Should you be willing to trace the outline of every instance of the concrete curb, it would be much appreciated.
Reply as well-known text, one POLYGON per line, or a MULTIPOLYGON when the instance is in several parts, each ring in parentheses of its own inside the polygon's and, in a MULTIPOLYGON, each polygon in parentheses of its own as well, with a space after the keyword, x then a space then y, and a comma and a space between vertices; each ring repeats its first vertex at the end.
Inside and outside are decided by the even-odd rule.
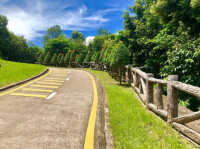
POLYGON ((106 149, 114 149, 113 140, 113 138, 110 125, 109 119, 109 115, 108 102, 108 98, 107 93, 104 87, 101 83, 100 79, 95 75, 94 74, 94 73, 87 70, 84 70, 90 73, 95 76, 102 88, 105 94, 105 98, 104 102, 105 102, 104 112, 105 126, 104 124, 105 137, 106 145, 106 149))
POLYGON ((0 88, 0 92, 5 90, 8 89, 9 89, 16 86, 24 83, 39 77, 43 75, 44 74, 49 71, 48 67, 46 70, 39 74, 35 76, 22 81, 12 84, 9 85, 4 87, 0 88))

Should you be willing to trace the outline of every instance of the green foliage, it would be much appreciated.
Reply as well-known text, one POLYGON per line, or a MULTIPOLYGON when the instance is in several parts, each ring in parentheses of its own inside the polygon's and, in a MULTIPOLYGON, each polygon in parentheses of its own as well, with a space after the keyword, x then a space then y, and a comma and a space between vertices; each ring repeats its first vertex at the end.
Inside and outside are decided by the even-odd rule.
POLYGON ((119 68, 123 67, 128 64, 129 64, 130 56, 128 49, 122 44, 118 44, 114 46, 113 49, 113 50, 111 54, 111 66, 115 67, 119 67, 119 68))
POLYGON ((93 51, 96 52, 101 51, 103 47, 104 41, 106 40, 106 36, 105 35, 103 36, 98 36, 94 38, 93 43, 93 51))
POLYGON ((50 39, 45 43, 44 47, 44 51, 46 52, 50 52, 51 55, 55 54, 53 53, 57 54, 62 53, 66 53, 68 49, 70 49, 73 45, 73 43, 69 40, 71 39, 67 39, 65 35, 61 35, 56 38, 50 39))
POLYGON ((78 62, 78 59, 79 55, 77 54, 75 58, 75 62, 78 62))
POLYGON ((60 60, 60 63, 63 64, 64 64, 64 57, 65 57, 63 53, 62 56, 60 60))
POLYGON ((45 64, 49 65, 51 61, 51 56, 49 52, 45 55, 44 62, 45 64))
POLYGON ((61 59, 63 54, 61 53, 59 53, 57 57, 56 63, 58 63, 56 64, 60 63, 61 59))
POLYGON ((41 65, 44 61, 44 56, 45 56, 43 52, 42 52, 39 57, 38 60, 38 61, 41 65))
POLYGON ((54 25, 56 26, 51 27, 47 30, 47 34, 43 36, 43 43, 45 43, 50 39, 58 38, 61 34, 62 36, 62 31, 59 25, 54 25))
POLYGON ((72 50, 68 50, 68 51, 65 56, 64 61, 66 63, 68 63, 70 59, 71 51, 72 50))
POLYGON ((85 58, 83 54, 79 54, 77 61, 79 63, 83 63, 84 59, 85 58))
POLYGON ((57 64, 57 54, 54 54, 51 60, 51 64, 57 64))
POLYGON ((73 41, 84 41, 85 39, 84 40, 84 35, 80 32, 77 31, 79 30, 76 30, 72 32, 71 39, 73 41))
POLYGON ((85 62, 90 62, 91 60, 91 52, 89 50, 84 61, 85 62))
POLYGON ((100 27, 97 32, 97 36, 98 35, 102 36, 100 35, 107 35, 111 33, 109 32, 108 31, 106 28, 104 30, 103 27, 100 27))
POLYGON ((93 61, 96 63, 99 63, 99 58, 101 53, 99 52, 97 52, 95 56, 93 61))
POLYGON ((75 62, 76 54, 75 55, 75 50, 73 50, 70 55, 70 59, 69 62, 75 62))
POLYGON ((96 56, 97 52, 96 52, 92 55, 91 59, 91 63, 92 61, 93 63, 96 56))

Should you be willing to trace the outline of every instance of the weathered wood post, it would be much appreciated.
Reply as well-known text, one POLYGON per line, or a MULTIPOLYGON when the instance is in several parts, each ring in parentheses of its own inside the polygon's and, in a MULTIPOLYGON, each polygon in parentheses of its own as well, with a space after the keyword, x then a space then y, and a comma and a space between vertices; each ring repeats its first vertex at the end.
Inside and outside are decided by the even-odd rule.
POLYGON ((167 89, 167 122, 170 123, 174 120, 173 119, 177 117, 178 115, 178 90, 174 87, 172 86, 172 82, 174 81, 178 81, 178 75, 170 75, 168 76, 167 89))
POLYGON ((138 68, 136 66, 134 73, 135 77, 134 82, 134 87, 137 87, 139 84, 139 76, 136 71, 138 68))
POLYGON ((154 95, 153 83, 149 81, 149 78, 154 77, 154 74, 150 73, 149 73, 145 76, 147 76, 146 81, 146 106, 148 109, 148 104, 151 103, 153 103, 153 93, 154 95))
POLYGON ((157 84, 156 93, 157 107, 159 109, 163 109, 163 105, 162 94, 162 85, 158 83, 157 84))
POLYGON ((130 84, 131 82, 131 65, 127 65, 126 69, 127 69, 126 83, 130 84))

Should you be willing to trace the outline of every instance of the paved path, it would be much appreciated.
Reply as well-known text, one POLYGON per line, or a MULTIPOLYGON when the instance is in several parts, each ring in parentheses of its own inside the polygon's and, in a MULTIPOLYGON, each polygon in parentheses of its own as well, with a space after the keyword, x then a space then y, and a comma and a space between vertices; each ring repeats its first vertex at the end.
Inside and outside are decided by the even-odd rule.
MULTIPOLYGON (((3 92, 0 92, 0 148, 7 149, 26 149, 33 148, 38 149, 42 148, 61 149, 82 149, 84 146, 85 137, 89 118, 93 101, 93 90, 92 81, 89 75, 85 72, 81 70, 53 69, 50 69, 53 71, 48 75, 48 74, 42 78, 37 79, 3 92)), ((97 149, 98 143, 95 143, 97 149)), ((95 141, 98 139, 96 135, 95 141)))

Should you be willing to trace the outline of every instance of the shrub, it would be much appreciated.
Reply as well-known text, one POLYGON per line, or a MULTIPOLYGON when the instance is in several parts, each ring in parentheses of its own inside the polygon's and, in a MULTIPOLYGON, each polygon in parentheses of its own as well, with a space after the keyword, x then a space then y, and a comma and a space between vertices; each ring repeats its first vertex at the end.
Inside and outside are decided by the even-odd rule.
POLYGON ((51 56, 49 52, 45 55, 44 62, 45 64, 49 65, 51 61, 51 56))
POLYGON ((69 62, 70 58, 71 50, 68 50, 67 54, 65 56, 64 61, 65 63, 69 62))
POLYGON ((53 64, 56 64, 57 62, 57 56, 58 55, 54 54, 51 60, 52 65, 53 64))
POLYGON ((73 62, 75 62, 75 56, 76 58, 75 51, 76 50, 73 50, 70 55, 70 60, 68 61, 73 62))
POLYGON ((87 55, 84 61, 86 62, 90 62, 91 60, 91 53, 92 52, 88 51, 87 55))

